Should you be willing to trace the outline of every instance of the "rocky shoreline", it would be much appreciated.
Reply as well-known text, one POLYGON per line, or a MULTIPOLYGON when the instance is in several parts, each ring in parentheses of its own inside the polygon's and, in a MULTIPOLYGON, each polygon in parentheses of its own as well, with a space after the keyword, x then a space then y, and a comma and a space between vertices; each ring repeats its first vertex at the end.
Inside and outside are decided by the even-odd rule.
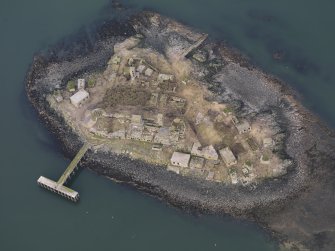
MULTIPOLYGON (((294 230, 289 225, 285 225, 283 221, 291 221, 301 211, 291 206, 297 201, 304 206, 309 196, 320 189, 319 185, 334 176, 334 133, 325 126, 319 119, 304 108, 295 97, 294 92, 284 84, 253 66, 242 56, 234 50, 220 43, 211 40, 207 43, 216 43, 217 51, 224 60, 224 66, 214 73, 201 75, 199 79, 204 78, 212 84, 208 88, 216 94, 216 99, 234 102, 240 114, 252 114, 260 116, 275 118, 280 125, 278 135, 283 138, 283 154, 287 154, 293 161, 294 165, 285 176, 277 179, 267 180, 255 187, 239 187, 214 183, 177 175, 157 166, 151 166, 143 162, 133 160, 127 156, 116 155, 100 150, 88 152, 81 165, 100 174, 119 181, 130 183, 142 190, 165 200, 174 205, 184 209, 219 214, 228 214, 245 219, 257 221, 275 234, 287 247, 306 248, 313 250, 327 250, 328 246, 335 245, 331 230, 316 231, 308 229, 308 234, 303 234, 306 230, 305 223, 295 222, 300 226, 294 230), (320 242, 318 236, 321 233, 326 236, 327 243, 320 242)), ((146 45, 160 50, 165 37, 150 37, 151 29, 161 29, 160 34, 164 34, 166 28, 164 24, 171 21, 165 17, 160 25, 154 27, 150 22, 153 13, 143 12, 132 17, 126 21, 108 21, 97 28, 93 39, 91 34, 68 43, 61 43, 48 51, 35 56, 26 78, 26 88, 29 99, 46 125, 60 141, 65 153, 69 157, 73 157, 83 143, 80 138, 48 104, 45 98, 57 85, 63 86, 68 79, 86 72, 96 71, 104 67, 113 52, 113 46, 121 40, 140 32, 146 36, 146 45)), ((199 65, 199 70, 206 70, 206 67, 199 65)), ((313 210, 307 214, 316 214, 313 210)))

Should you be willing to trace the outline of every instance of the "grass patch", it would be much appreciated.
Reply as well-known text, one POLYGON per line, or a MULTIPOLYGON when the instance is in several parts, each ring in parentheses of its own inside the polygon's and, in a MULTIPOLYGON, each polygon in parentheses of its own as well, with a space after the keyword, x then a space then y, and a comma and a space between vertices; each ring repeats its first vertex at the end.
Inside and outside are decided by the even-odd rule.
POLYGON ((251 167, 252 165, 251 161, 249 160, 248 159, 245 163, 246 166, 251 167))
POLYGON ((234 110, 230 107, 226 107, 225 109, 224 107, 224 111, 223 109, 224 113, 229 114, 227 113, 232 113, 233 111, 234 110))
POLYGON ((228 171, 229 175, 234 174, 238 173, 236 172, 238 171, 234 168, 229 168, 228 171))
POLYGON ((69 91, 75 89, 76 85, 74 80, 71 80, 67 82, 67 90, 69 91))
POLYGON ((108 90, 104 98, 102 103, 103 107, 114 107, 118 105, 138 106, 142 106, 146 105, 149 100, 151 96, 151 94, 149 91, 138 88, 124 87, 119 87, 117 88, 113 88, 108 90))
POLYGON ((271 158, 267 155, 263 155, 262 158, 263 161, 269 161, 270 159, 271 158))
POLYGON ((96 82, 96 80, 92 78, 89 79, 87 84, 88 88, 93 88, 95 86, 96 82))

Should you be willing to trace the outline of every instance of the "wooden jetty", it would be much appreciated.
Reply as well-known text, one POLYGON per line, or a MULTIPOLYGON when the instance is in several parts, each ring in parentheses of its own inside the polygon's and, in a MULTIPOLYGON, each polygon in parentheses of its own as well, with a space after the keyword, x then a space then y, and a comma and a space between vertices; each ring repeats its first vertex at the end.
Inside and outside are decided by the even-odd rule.
POLYGON ((71 162, 66 169, 57 182, 54 181, 49 179, 42 176, 37 180, 38 185, 62 196, 75 202, 79 201, 79 193, 63 185, 71 178, 71 176, 74 174, 78 167, 78 164, 85 154, 90 147, 89 144, 85 143, 71 162))

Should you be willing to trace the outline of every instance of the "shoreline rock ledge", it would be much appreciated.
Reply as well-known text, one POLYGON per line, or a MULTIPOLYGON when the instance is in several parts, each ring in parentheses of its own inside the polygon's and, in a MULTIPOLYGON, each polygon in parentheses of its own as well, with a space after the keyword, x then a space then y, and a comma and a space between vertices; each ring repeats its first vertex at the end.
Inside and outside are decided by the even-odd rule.
MULTIPOLYGON (((335 250, 335 163, 335 141, 334 132, 325 125, 319 118, 303 107, 292 90, 284 83, 254 66, 236 50, 208 37, 201 47, 207 52, 206 56, 200 53, 186 60, 193 60, 198 74, 194 76, 213 94, 209 98, 218 102, 229 102, 238 116, 275 121, 273 125, 277 138, 281 143, 276 152, 291 162, 286 174, 275 178, 265 179, 252 186, 239 186, 208 181, 179 175, 159 166, 149 164, 122 154, 115 154, 101 147, 88 152, 81 164, 97 173, 118 181, 129 183, 150 194, 165 200, 172 205, 188 210, 194 210, 206 213, 227 214, 240 218, 257 222, 271 233, 275 239, 279 240, 281 248, 289 250, 335 250), (204 62, 206 57, 214 59, 209 62, 204 62)), ((103 70, 114 53, 114 46, 128 38, 140 34, 142 39, 141 48, 149 48, 169 58, 176 52, 191 44, 190 39, 198 32, 193 29, 168 18, 152 12, 141 12, 121 20, 109 20, 96 27, 93 34, 79 34, 66 41, 62 41, 46 52, 36 54, 26 77, 26 90, 29 99, 45 124, 58 139, 68 157, 73 157, 85 141, 50 104, 46 98, 56 90, 65 87, 69 80, 103 70)))

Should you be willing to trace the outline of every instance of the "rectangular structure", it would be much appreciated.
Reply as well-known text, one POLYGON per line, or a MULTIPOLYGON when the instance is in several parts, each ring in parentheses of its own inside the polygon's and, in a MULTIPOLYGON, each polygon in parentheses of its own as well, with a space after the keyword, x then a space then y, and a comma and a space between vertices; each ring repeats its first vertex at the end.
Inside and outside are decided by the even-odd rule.
POLYGON ((77 88, 78 90, 85 89, 86 84, 85 79, 78 79, 77 82, 77 88))
POLYGON ((77 202, 79 199, 79 193, 69 188, 62 185, 60 185, 56 182, 42 176, 40 176, 40 177, 37 181, 38 185, 62 196, 75 202, 77 202))
POLYGON ((232 152, 229 147, 227 147, 225 148, 220 150, 219 152, 223 160, 228 167, 232 165, 238 164, 237 163, 237 162, 236 158, 232 152))
POLYGON ((190 163, 190 168, 193 169, 202 169, 204 165, 205 160, 204 159, 204 158, 192 156, 190 163))
POLYGON ((136 124, 143 124, 142 116, 140 115, 132 115, 131 118, 131 123, 136 124))
POLYGON ((171 164, 175 166, 186 167, 184 168, 188 167, 190 160, 191 156, 192 155, 179 152, 174 152, 171 159, 171 164))
POLYGON ((236 127, 240 135, 241 134, 242 134, 250 131, 251 129, 251 127, 249 123, 250 122, 244 121, 240 123, 238 123, 237 122, 236 127))
POLYGON ((79 91, 70 97, 70 100, 73 105, 78 108, 79 107, 89 98, 89 93, 87 91, 83 90, 79 90, 79 91))
POLYGON ((209 160, 218 160, 218 155, 213 145, 205 146, 207 147, 202 147, 200 143, 199 142, 195 142, 192 147, 191 154, 195 156, 202 157, 209 160))
POLYGON ((157 80, 161 82, 168 81, 172 81, 174 80, 174 76, 169 74, 160 74, 159 73, 158 78, 157 80))
POLYGON ((169 145, 171 144, 170 139, 170 133, 169 128, 164 127, 160 127, 158 131, 154 138, 154 143, 162 144, 165 145, 169 145))

